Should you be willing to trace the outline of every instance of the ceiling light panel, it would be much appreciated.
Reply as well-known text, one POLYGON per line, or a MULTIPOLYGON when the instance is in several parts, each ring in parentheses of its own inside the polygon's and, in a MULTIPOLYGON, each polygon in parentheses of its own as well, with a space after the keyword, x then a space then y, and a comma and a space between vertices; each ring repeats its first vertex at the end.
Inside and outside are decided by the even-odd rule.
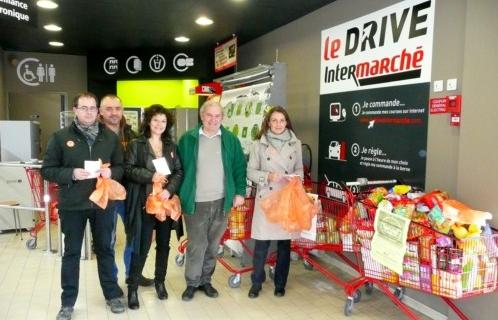
POLYGON ((40 0, 38 1, 37 2, 37 6, 46 9, 54 9, 58 7, 58 4, 53 1, 49 0, 40 0))
POLYGON ((198 25, 205 26, 213 24, 213 20, 210 19, 204 16, 201 16, 195 21, 198 25))
POLYGON ((57 32, 62 30, 63 29, 59 26, 55 24, 48 24, 44 26, 44 28, 45 30, 57 32))

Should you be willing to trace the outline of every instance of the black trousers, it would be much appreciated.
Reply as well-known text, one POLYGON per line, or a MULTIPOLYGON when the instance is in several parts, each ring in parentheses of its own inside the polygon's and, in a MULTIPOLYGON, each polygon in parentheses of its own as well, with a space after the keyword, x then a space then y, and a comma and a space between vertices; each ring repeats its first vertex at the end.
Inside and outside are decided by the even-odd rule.
POLYGON ((78 295, 79 285, 79 272, 81 251, 85 228, 88 220, 90 223, 94 248, 97 259, 98 273, 100 283, 104 296, 107 300, 119 297, 123 294, 117 283, 117 279, 113 276, 114 256, 114 251, 111 245, 115 221, 114 216, 114 207, 109 207, 105 210, 100 209, 78 210, 59 210, 59 214, 61 222, 61 228, 64 235, 64 254, 62 258, 61 279, 62 292, 61 297, 62 306, 74 306, 78 295))
MULTIPOLYGON (((291 240, 277 240, 277 259, 275 269, 274 283, 276 289, 284 289, 286 285, 289 272, 290 262, 290 254, 291 240)), ((251 275, 252 284, 260 285, 264 282, 266 277, 264 269, 271 240, 255 240, 255 244, 253 260, 253 271, 251 275)))
POLYGON ((156 219, 154 215, 142 213, 142 223, 140 237, 140 248, 139 252, 133 252, 131 260, 131 267, 129 281, 129 288, 136 290, 138 287, 139 280, 143 270, 151 245, 153 230, 156 230, 156 250, 155 271, 155 275, 154 279, 157 284, 165 281, 169 253, 170 249, 169 245, 173 220, 168 217, 165 221, 162 222, 156 219))

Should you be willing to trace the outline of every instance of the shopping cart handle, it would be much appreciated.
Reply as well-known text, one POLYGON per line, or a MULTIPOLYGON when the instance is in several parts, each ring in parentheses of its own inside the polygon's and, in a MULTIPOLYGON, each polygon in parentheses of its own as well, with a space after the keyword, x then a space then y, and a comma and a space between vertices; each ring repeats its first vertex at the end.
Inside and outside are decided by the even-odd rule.
POLYGON ((376 185, 393 184, 398 182, 399 181, 395 179, 387 180, 374 180, 370 181, 366 178, 359 178, 355 181, 347 182, 345 182, 345 185, 349 187, 352 186, 361 186, 372 185, 376 185))

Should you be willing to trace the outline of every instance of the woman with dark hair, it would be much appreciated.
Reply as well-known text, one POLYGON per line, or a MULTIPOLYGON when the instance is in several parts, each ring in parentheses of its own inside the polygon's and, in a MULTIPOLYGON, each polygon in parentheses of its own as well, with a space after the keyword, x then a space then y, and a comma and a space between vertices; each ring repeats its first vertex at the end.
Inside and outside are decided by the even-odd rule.
POLYGON ((183 171, 180 160, 177 154, 177 148, 171 137, 170 130, 174 122, 172 113, 161 105, 155 104, 146 109, 141 129, 141 136, 130 143, 127 152, 125 164, 125 174, 128 182, 127 191, 126 207, 128 212, 126 224, 127 242, 133 244, 134 248, 131 263, 131 269, 128 284, 128 305, 130 309, 139 309, 139 302, 137 292, 140 277, 151 245, 153 229, 156 231, 155 287, 158 298, 162 300, 168 297, 165 284, 171 230, 177 225, 177 237, 181 236, 183 231, 181 221, 176 223, 169 217, 164 221, 160 221, 152 214, 147 213, 144 208, 147 196, 152 192, 152 185, 156 182, 162 183, 163 189, 160 195, 162 200, 170 199, 177 191, 183 178, 183 171), (156 171, 153 160, 164 158, 171 173, 167 175, 156 171))
POLYGON ((271 240, 277 240, 277 260, 275 269, 274 282, 275 286, 274 295, 278 297, 284 296, 289 271, 290 259, 290 249, 291 239, 298 237, 299 233, 289 233, 280 224, 268 222, 259 202, 270 194, 283 188, 288 182, 288 177, 295 176, 303 177, 303 171, 301 143, 294 133, 289 115, 283 107, 277 106, 269 110, 264 119, 259 133, 251 148, 247 170, 247 178, 257 184, 257 190, 252 225, 251 237, 255 240, 255 245, 253 259, 253 271, 251 275, 252 285, 248 294, 249 298, 257 298, 261 289, 266 276, 264 268, 269 246, 271 240))

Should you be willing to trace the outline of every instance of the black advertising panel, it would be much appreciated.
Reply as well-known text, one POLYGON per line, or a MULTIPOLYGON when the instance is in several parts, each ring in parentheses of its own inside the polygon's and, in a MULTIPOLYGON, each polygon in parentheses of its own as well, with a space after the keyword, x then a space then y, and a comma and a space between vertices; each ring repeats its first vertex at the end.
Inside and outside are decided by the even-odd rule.
POLYGON ((362 177, 373 179, 402 179, 403 182, 423 187, 425 178, 426 158, 427 124, 428 118, 427 105, 429 90, 429 83, 418 84, 324 95, 320 96, 319 147, 319 176, 338 181, 350 181, 362 177))
POLYGON ((160 50, 138 50, 129 52, 121 52, 93 53, 88 56, 88 75, 90 79, 109 80, 156 79, 171 79, 202 78, 212 72, 212 63, 209 58, 200 53, 187 50, 170 51, 160 50))
POLYGON ((371 180, 398 179, 406 183, 424 187, 425 183, 428 107, 431 73, 434 15, 434 0, 407 0, 322 31, 321 38, 319 155, 319 179, 350 181, 360 178, 371 180))

